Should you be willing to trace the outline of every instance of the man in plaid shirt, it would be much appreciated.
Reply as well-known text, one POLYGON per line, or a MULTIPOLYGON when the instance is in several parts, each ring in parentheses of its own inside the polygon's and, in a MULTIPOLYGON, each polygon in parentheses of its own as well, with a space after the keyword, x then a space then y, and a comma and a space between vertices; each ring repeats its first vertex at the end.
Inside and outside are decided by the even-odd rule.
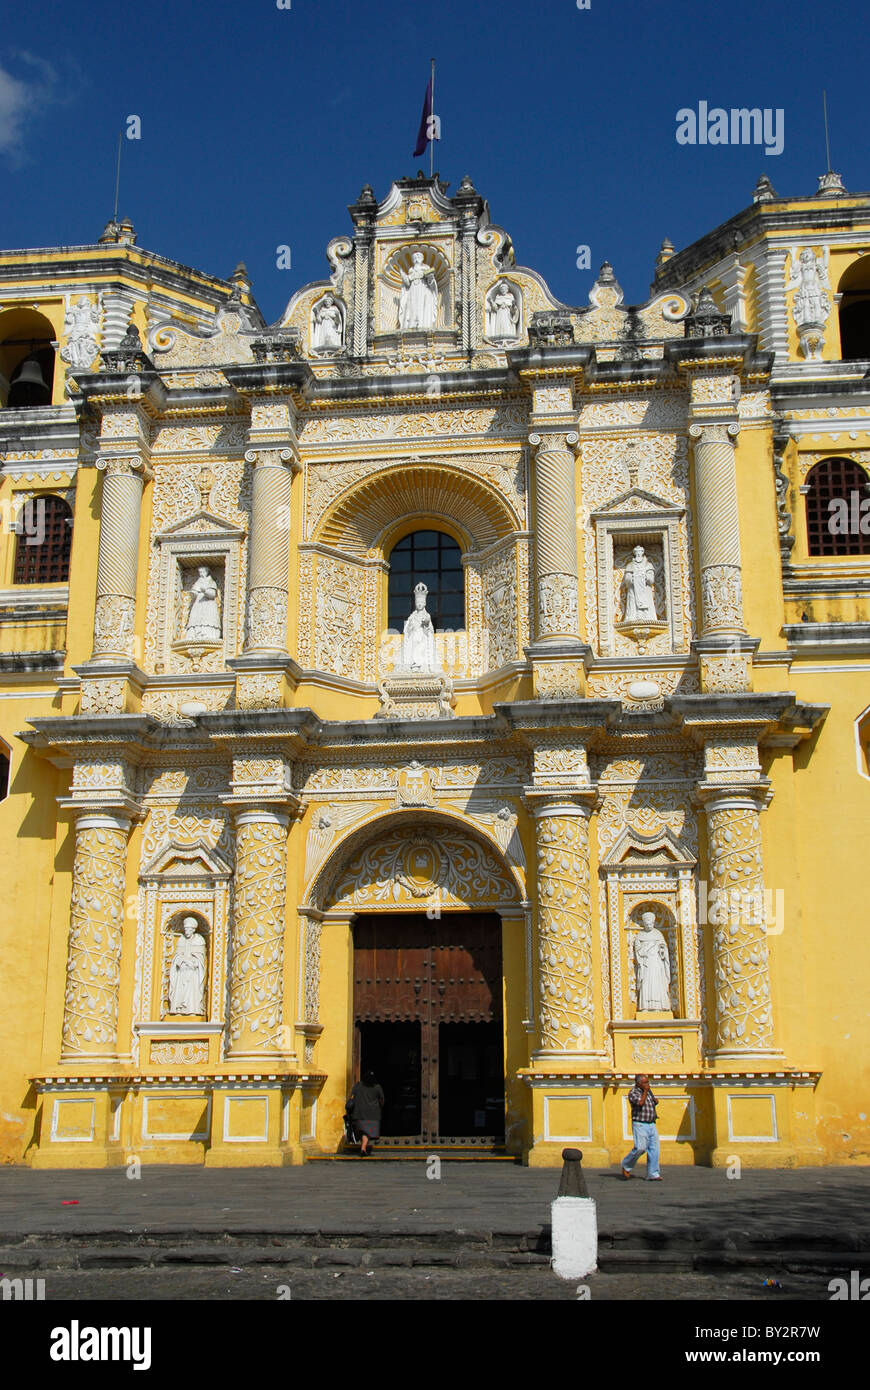
POLYGON ((633 1148, 622 1163, 621 1169, 623 1179, 631 1179, 631 1170, 643 1152, 647 1154, 647 1180, 661 1180, 659 1169, 659 1140, 656 1124, 656 1109, 658 1102, 651 1090, 648 1075, 637 1075, 628 1096, 632 1111, 633 1148))

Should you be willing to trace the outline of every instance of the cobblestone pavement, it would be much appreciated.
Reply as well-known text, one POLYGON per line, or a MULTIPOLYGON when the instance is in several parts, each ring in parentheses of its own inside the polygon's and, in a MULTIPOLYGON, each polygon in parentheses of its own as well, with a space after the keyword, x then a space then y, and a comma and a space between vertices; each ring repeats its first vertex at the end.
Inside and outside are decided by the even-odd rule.
POLYGON ((265 1301, 397 1301, 586 1301, 585 1288, 591 1301, 753 1301, 765 1314, 788 1301, 828 1301, 827 1276, 782 1276, 783 1289, 763 1289, 761 1273, 713 1275, 639 1273, 589 1276, 585 1281, 562 1282, 544 1265, 521 1270, 392 1269, 333 1271, 248 1267, 236 1274, 211 1268, 189 1268, 172 1270, 78 1271, 44 1271, 46 1301, 265 1301))
MULTIPOLYGON (((282 1169, 212 1169, 142 1165, 140 1178, 129 1179, 126 1169, 41 1171, 20 1167, 0 1168, 0 1243, 27 1235, 73 1237, 108 1231, 164 1233, 217 1232, 367 1232, 388 1238, 399 1231, 432 1235, 440 1231, 494 1231, 527 1235, 547 1228, 559 1178, 558 1169, 529 1169, 511 1165, 442 1164, 440 1180, 427 1180, 427 1164, 419 1163, 314 1164, 282 1169)), ((653 1247, 693 1242, 735 1250, 752 1247, 870 1250, 870 1167, 811 1168, 800 1170, 744 1170, 740 1180, 729 1180, 724 1169, 666 1167, 663 1183, 621 1182, 618 1169, 586 1171, 589 1193, 597 1202, 599 1232, 616 1245, 642 1241, 653 1247)))

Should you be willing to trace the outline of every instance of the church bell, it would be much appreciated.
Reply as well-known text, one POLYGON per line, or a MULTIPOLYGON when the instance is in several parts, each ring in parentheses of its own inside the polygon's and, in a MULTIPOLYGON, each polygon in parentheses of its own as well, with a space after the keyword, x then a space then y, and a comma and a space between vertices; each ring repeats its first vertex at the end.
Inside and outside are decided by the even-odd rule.
POLYGON ((50 403, 51 392, 43 376, 42 370, 36 357, 28 357, 22 364, 10 387, 8 408, 45 405, 50 403))

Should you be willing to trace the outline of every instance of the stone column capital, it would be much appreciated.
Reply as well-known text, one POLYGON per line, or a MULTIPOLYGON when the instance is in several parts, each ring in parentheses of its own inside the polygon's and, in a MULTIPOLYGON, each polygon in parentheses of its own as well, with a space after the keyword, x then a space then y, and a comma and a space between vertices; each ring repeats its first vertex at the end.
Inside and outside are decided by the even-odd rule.
POLYGON ((556 816, 581 817, 587 820, 600 803, 601 797, 597 787, 591 785, 585 786, 561 787, 525 787, 523 793, 523 800, 537 822, 547 817, 556 816))
POLYGON ((576 430, 570 429, 559 430, 554 427, 543 431, 534 431, 529 434, 529 442, 534 450, 554 450, 575 452, 579 446, 579 435, 576 430))
POLYGON ((73 811, 76 831, 88 829, 113 829, 128 833, 133 820, 142 812, 138 803, 129 802, 124 808, 120 804, 109 807, 75 803, 66 798, 64 808, 73 811))
POLYGON ((302 465, 295 450, 289 447, 278 447, 273 443, 252 444, 245 450, 245 460, 256 468, 262 469, 268 467, 283 467, 289 464, 292 473, 298 472, 302 465))
POLYGON ((700 420, 692 422, 689 426, 688 431, 690 438, 702 444, 709 443, 731 443, 739 434, 741 427, 738 422, 731 420, 700 420))
POLYGON ((107 479, 113 477, 123 477, 140 475, 143 483, 151 480, 153 476, 153 470, 149 462, 139 452, 122 453, 101 453, 95 459, 95 466, 98 471, 105 473, 107 479))
POLYGON ((756 781, 742 780, 725 783, 712 783, 704 780, 696 785, 694 796, 695 803, 708 814, 728 809, 746 809, 756 812, 760 812, 770 805, 774 794, 770 779, 762 778, 756 781))

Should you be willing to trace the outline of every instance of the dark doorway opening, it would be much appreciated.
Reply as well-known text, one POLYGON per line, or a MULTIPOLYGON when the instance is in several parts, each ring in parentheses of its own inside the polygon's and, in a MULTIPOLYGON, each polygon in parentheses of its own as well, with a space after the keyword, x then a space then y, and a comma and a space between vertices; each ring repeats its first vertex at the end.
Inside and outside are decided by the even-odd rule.
POLYGON ((504 1085, 502 1023, 440 1023, 439 1030, 439 1126, 441 1134, 497 1138, 504 1138, 504 1085))
POLYGON ((386 913, 359 918, 354 927, 354 1081, 366 1070, 374 1071, 385 1093, 382 1136, 386 1142, 472 1142, 490 1144, 503 1141, 505 1094, 502 1000, 501 922, 494 913, 455 913, 432 921, 423 914, 386 913))
POLYGON ((360 1075, 373 1071, 384 1092, 385 1102, 382 1114, 382 1138, 416 1134, 421 1133, 421 1101, 420 1022, 363 1022, 359 1024, 360 1040, 360 1075))

